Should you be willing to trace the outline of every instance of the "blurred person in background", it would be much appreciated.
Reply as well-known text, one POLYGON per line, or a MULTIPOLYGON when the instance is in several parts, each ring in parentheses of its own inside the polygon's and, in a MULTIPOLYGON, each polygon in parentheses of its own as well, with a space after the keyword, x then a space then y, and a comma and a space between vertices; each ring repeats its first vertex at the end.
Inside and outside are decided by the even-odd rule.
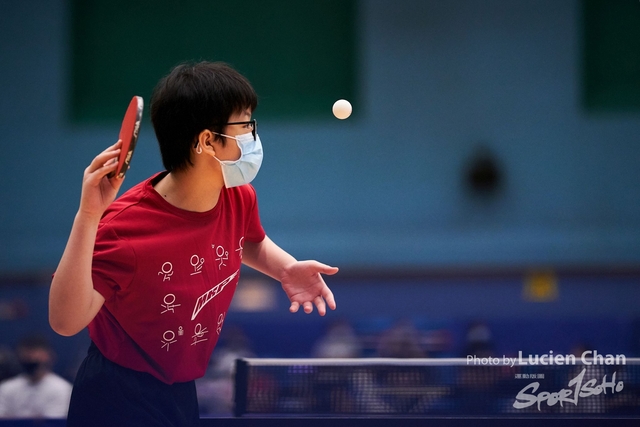
POLYGON ((40 336, 31 336, 23 339, 17 346, 17 356, 22 368, 22 373, 13 378, 3 381, 0 385, 0 418, 65 418, 67 414, 72 388, 71 384, 63 378, 52 372, 55 355, 48 341, 40 336))
POLYGON ((312 350, 311 356, 317 358, 356 358, 361 356, 362 352, 362 346, 359 338, 352 327, 347 320, 340 320, 331 324, 328 328, 326 334, 319 338, 312 350))
POLYGON ((494 340, 492 332, 488 325, 483 321, 477 320, 472 322, 467 329, 465 339, 465 349, 462 358, 471 355, 481 358, 494 356, 494 340))
POLYGON ((388 358, 420 358, 427 357, 427 353, 423 347, 421 333, 410 320, 406 319, 400 321, 383 333, 378 344, 377 352, 379 357, 388 358))
POLYGON ((17 357, 14 350, 4 345, 0 347, 0 383, 5 380, 13 377, 19 374, 21 370, 17 357))

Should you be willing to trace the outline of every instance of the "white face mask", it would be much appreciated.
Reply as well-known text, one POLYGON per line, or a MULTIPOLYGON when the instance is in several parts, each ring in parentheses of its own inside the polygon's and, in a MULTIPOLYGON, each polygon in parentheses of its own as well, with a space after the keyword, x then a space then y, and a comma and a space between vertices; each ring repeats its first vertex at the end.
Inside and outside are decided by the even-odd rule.
POLYGON ((241 151, 241 155, 239 159, 234 161, 216 159, 220 162, 222 168, 222 172, 226 188, 236 187, 250 183, 256 176, 260 168, 263 158, 263 151, 260 139, 256 133, 255 141, 252 132, 233 137, 222 134, 218 134, 227 138, 235 139, 241 151))

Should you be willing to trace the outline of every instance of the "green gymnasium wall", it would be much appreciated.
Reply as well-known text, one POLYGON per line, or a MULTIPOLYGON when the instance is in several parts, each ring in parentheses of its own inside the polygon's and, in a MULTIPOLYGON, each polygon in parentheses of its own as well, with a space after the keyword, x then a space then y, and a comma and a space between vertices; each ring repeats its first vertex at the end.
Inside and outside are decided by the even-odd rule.
POLYGON ((584 105, 587 111, 596 112, 611 112, 640 111, 640 0, 583 0, 583 59, 584 105))
POLYGON ((355 0, 327 0, 310 2, 293 0, 266 2, 261 0, 229 1, 189 0, 72 0, 71 5, 71 70, 69 115, 72 122, 101 122, 119 119, 132 95, 138 94, 149 100, 155 83, 174 66, 181 62, 206 60, 227 62, 249 78, 259 95, 259 115, 291 119, 310 119, 326 113, 337 98, 355 99, 357 61, 355 0))

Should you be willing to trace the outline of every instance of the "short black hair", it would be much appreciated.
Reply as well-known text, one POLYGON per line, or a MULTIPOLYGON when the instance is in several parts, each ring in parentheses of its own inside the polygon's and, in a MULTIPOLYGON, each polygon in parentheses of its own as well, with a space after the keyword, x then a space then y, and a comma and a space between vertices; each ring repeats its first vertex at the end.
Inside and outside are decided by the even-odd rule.
POLYGON ((52 351, 51 345, 49 341, 45 336, 38 334, 30 335, 23 338, 18 342, 17 347, 18 350, 30 350, 43 349, 48 351, 52 351))
MULTIPOLYGON (((184 63, 173 68, 169 74, 160 80, 154 90, 151 101, 151 119, 159 145, 164 167, 169 171, 182 170, 191 165, 190 156, 191 150, 199 133, 206 129, 219 133, 223 132, 224 125, 234 113, 239 113, 249 109, 253 112, 257 106, 257 95, 249 81, 241 74, 226 63, 205 61, 196 63, 184 63)), ((223 144, 225 139, 220 138, 223 144)))

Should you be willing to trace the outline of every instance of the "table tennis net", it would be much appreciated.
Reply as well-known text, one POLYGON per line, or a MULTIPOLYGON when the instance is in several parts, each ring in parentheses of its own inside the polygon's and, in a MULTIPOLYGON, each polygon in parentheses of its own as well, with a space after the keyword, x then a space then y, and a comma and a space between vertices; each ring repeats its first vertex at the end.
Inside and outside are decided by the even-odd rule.
POLYGON ((624 365, 586 364, 579 359, 573 364, 555 365, 520 365, 493 358, 493 364, 472 363, 467 359, 238 359, 236 363, 235 396, 235 416, 285 416, 289 415, 328 416, 493 416, 519 417, 570 416, 625 416, 640 415, 640 359, 627 358, 624 365))

